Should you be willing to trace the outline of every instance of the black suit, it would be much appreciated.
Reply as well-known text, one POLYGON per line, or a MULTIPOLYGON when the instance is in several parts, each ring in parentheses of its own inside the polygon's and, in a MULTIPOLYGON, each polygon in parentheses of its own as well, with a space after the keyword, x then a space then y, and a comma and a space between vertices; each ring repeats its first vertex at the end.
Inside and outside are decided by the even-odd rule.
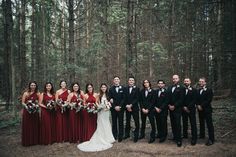
POLYGON ((111 109, 112 121, 112 132, 115 139, 120 138, 118 139, 122 139, 123 138, 124 126, 123 120, 124 118, 124 87, 120 86, 116 87, 117 86, 112 86, 109 90, 109 98, 112 99, 113 99, 113 103, 110 105, 112 105, 111 109), (120 106, 121 110, 120 111, 116 111, 115 108, 116 106, 120 106), (117 125, 119 125, 119 127, 117 130, 117 125), (116 91, 117 89, 118 91, 118 92, 116 91))
POLYGON ((173 85, 168 88, 169 101, 169 105, 174 106, 175 108, 173 111, 169 110, 170 114, 171 125, 172 129, 173 136, 175 141, 178 142, 182 142, 181 133, 181 116, 183 104, 184 94, 184 88, 178 84, 179 85, 173 85), (175 89, 172 93, 173 86, 175 89))
POLYGON ((156 131, 154 117, 154 113, 152 112, 154 108, 155 96, 155 91, 152 89, 147 90, 143 89, 142 89, 140 93, 140 100, 141 116, 142 123, 141 128, 141 136, 143 136, 145 135, 146 121, 146 117, 148 116, 151 126, 152 130, 151 131, 150 137, 154 139, 155 139, 155 133, 156 131), (150 111, 146 114, 145 115, 142 111, 142 109, 147 109, 150 111), (146 94, 147 91, 147 96, 146 94))
POLYGON ((183 136, 186 137, 188 136, 187 129, 188 131, 188 117, 190 120, 191 128, 192 140, 196 141, 197 139, 197 135, 196 118, 196 107, 197 91, 196 89, 192 87, 187 87, 189 88, 185 88, 184 103, 183 103, 185 108, 186 106, 190 112, 189 113, 184 110, 182 111, 183 129, 183 136))
POLYGON ((138 139, 139 131, 139 108, 138 104, 139 100, 139 88, 135 86, 132 89, 131 94, 130 92, 130 88, 129 86, 124 89, 125 97, 125 108, 127 104, 128 105, 132 104, 132 110, 130 113, 126 108, 126 122, 125 135, 128 136, 130 135, 130 131, 131 127, 130 124, 131 116, 132 114, 135 123, 134 138, 134 139, 138 139))
POLYGON ((156 118, 158 134, 161 140, 162 139, 166 139, 167 135, 167 123, 168 107, 168 95, 167 90, 163 88, 164 89, 160 89, 156 90, 155 97, 155 102, 154 107, 158 108, 162 110, 160 111, 162 112, 158 113, 155 108, 153 110, 154 114, 156 118), (159 93, 160 90, 160 95, 159 93))
POLYGON ((201 111, 198 110, 199 114, 200 128, 200 137, 205 137, 205 120, 207 125, 208 131, 209 139, 214 142, 215 139, 214 134, 214 129, 212 119, 212 109, 211 102, 213 98, 213 90, 207 87, 203 89, 202 89, 199 89, 197 93, 197 105, 199 105, 201 106, 203 110, 201 111), (201 90, 202 90, 202 94, 201 91, 201 90))

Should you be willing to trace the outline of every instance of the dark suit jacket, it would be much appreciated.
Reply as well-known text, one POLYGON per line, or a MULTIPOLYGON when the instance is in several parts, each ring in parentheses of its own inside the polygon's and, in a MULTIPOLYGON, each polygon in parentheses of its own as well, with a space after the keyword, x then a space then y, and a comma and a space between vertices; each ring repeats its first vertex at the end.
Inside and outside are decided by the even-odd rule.
POLYGON ((190 110, 195 110, 196 108, 197 94, 197 90, 195 88, 191 87, 190 86, 191 90, 189 88, 188 91, 187 96, 185 93, 186 93, 186 89, 185 87, 184 95, 184 101, 183 105, 185 106, 190 110))
POLYGON ((169 103, 170 105, 174 105, 175 106, 175 110, 181 110, 183 106, 184 94, 184 87, 178 84, 175 89, 173 93, 172 94, 172 89, 173 85, 168 88, 169 103))
POLYGON ((139 110, 139 105, 138 107, 139 99, 139 92, 140 92, 138 87, 135 86, 135 88, 133 88, 131 93, 129 93, 129 86, 127 86, 127 88, 126 86, 124 90, 125 98, 125 103, 124 107, 127 105, 132 104, 132 110, 134 111, 139 110))
POLYGON ((201 106, 205 112, 212 112, 212 108, 211 104, 213 97, 213 92, 211 88, 206 87, 206 90, 203 90, 202 94, 200 94, 200 90, 201 90, 200 88, 197 92, 197 105, 201 105, 201 106))
POLYGON ((145 89, 142 89, 140 92, 140 98, 139 96, 140 100, 139 98, 140 102, 140 108, 143 109, 141 108, 148 109, 150 111, 154 108, 155 98, 155 90, 151 89, 149 89, 147 97, 145 95, 145 89))
POLYGON ((168 104, 169 100, 168 97, 168 93, 166 89, 162 89, 165 90, 161 92, 160 97, 158 97, 158 94, 161 89, 157 89, 155 93, 155 104, 154 106, 161 109, 164 114, 165 111, 165 114, 168 110, 168 104))
POLYGON ((124 110, 124 87, 120 85, 119 87, 118 94, 116 91, 116 86, 112 86, 109 90, 109 98, 112 99, 113 99, 112 107, 113 109, 117 106, 120 106, 122 110, 123 108, 124 110))

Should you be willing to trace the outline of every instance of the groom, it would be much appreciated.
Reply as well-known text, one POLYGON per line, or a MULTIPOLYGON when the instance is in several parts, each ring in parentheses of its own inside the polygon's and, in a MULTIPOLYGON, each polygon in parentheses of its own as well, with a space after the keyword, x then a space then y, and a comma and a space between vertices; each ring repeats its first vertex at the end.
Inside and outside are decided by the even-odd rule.
POLYGON ((139 98, 139 88, 135 86, 135 78, 131 76, 128 80, 128 85, 124 90, 125 95, 125 99, 126 117, 126 123, 125 134, 124 139, 126 139, 130 137, 130 133, 131 125, 130 127, 131 115, 132 115, 135 124, 134 137, 133 141, 136 143, 138 141, 139 131, 139 108, 138 104, 139 98))
POLYGON ((113 85, 109 90, 109 94, 110 102, 112 105, 111 109, 112 121, 112 132, 115 139, 119 138, 118 139, 118 142, 121 142, 123 137, 124 123, 123 125, 124 109, 124 87, 120 85, 120 78, 117 76, 116 75, 113 79, 113 85), (118 129, 117 127, 118 125, 118 129))

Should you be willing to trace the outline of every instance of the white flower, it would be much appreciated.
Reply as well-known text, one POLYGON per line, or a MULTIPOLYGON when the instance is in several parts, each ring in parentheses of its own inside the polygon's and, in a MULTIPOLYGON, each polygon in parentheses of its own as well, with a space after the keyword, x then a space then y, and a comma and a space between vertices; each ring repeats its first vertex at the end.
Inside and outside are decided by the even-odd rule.
POLYGON ((119 86, 119 89, 123 88, 121 87, 123 86, 119 86))
POLYGON ((181 85, 177 85, 177 88, 181 87, 179 86, 181 85))
POLYGON ((203 87, 203 90, 206 91, 208 89, 205 87, 203 87))
POLYGON ((164 88, 163 89, 162 87, 161 92, 164 92, 164 88))
POLYGON ((192 90, 192 87, 189 87, 188 90, 192 90))

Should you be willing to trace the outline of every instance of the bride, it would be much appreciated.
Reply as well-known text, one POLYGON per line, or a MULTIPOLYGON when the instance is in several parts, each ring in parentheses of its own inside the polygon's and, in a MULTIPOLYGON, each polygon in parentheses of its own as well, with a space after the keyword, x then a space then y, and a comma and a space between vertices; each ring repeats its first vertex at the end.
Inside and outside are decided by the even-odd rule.
POLYGON ((108 88, 106 84, 104 83, 102 83, 100 87, 100 92, 98 96, 97 97, 97 101, 99 105, 99 108, 103 108, 102 109, 99 113, 98 111, 97 124, 97 128, 90 140, 83 143, 77 145, 77 148, 85 152, 92 152, 105 150, 111 148, 113 144, 111 143, 115 142, 115 140, 112 133, 111 126, 109 118, 110 113, 109 108, 110 108, 110 104, 108 100, 108 88))

